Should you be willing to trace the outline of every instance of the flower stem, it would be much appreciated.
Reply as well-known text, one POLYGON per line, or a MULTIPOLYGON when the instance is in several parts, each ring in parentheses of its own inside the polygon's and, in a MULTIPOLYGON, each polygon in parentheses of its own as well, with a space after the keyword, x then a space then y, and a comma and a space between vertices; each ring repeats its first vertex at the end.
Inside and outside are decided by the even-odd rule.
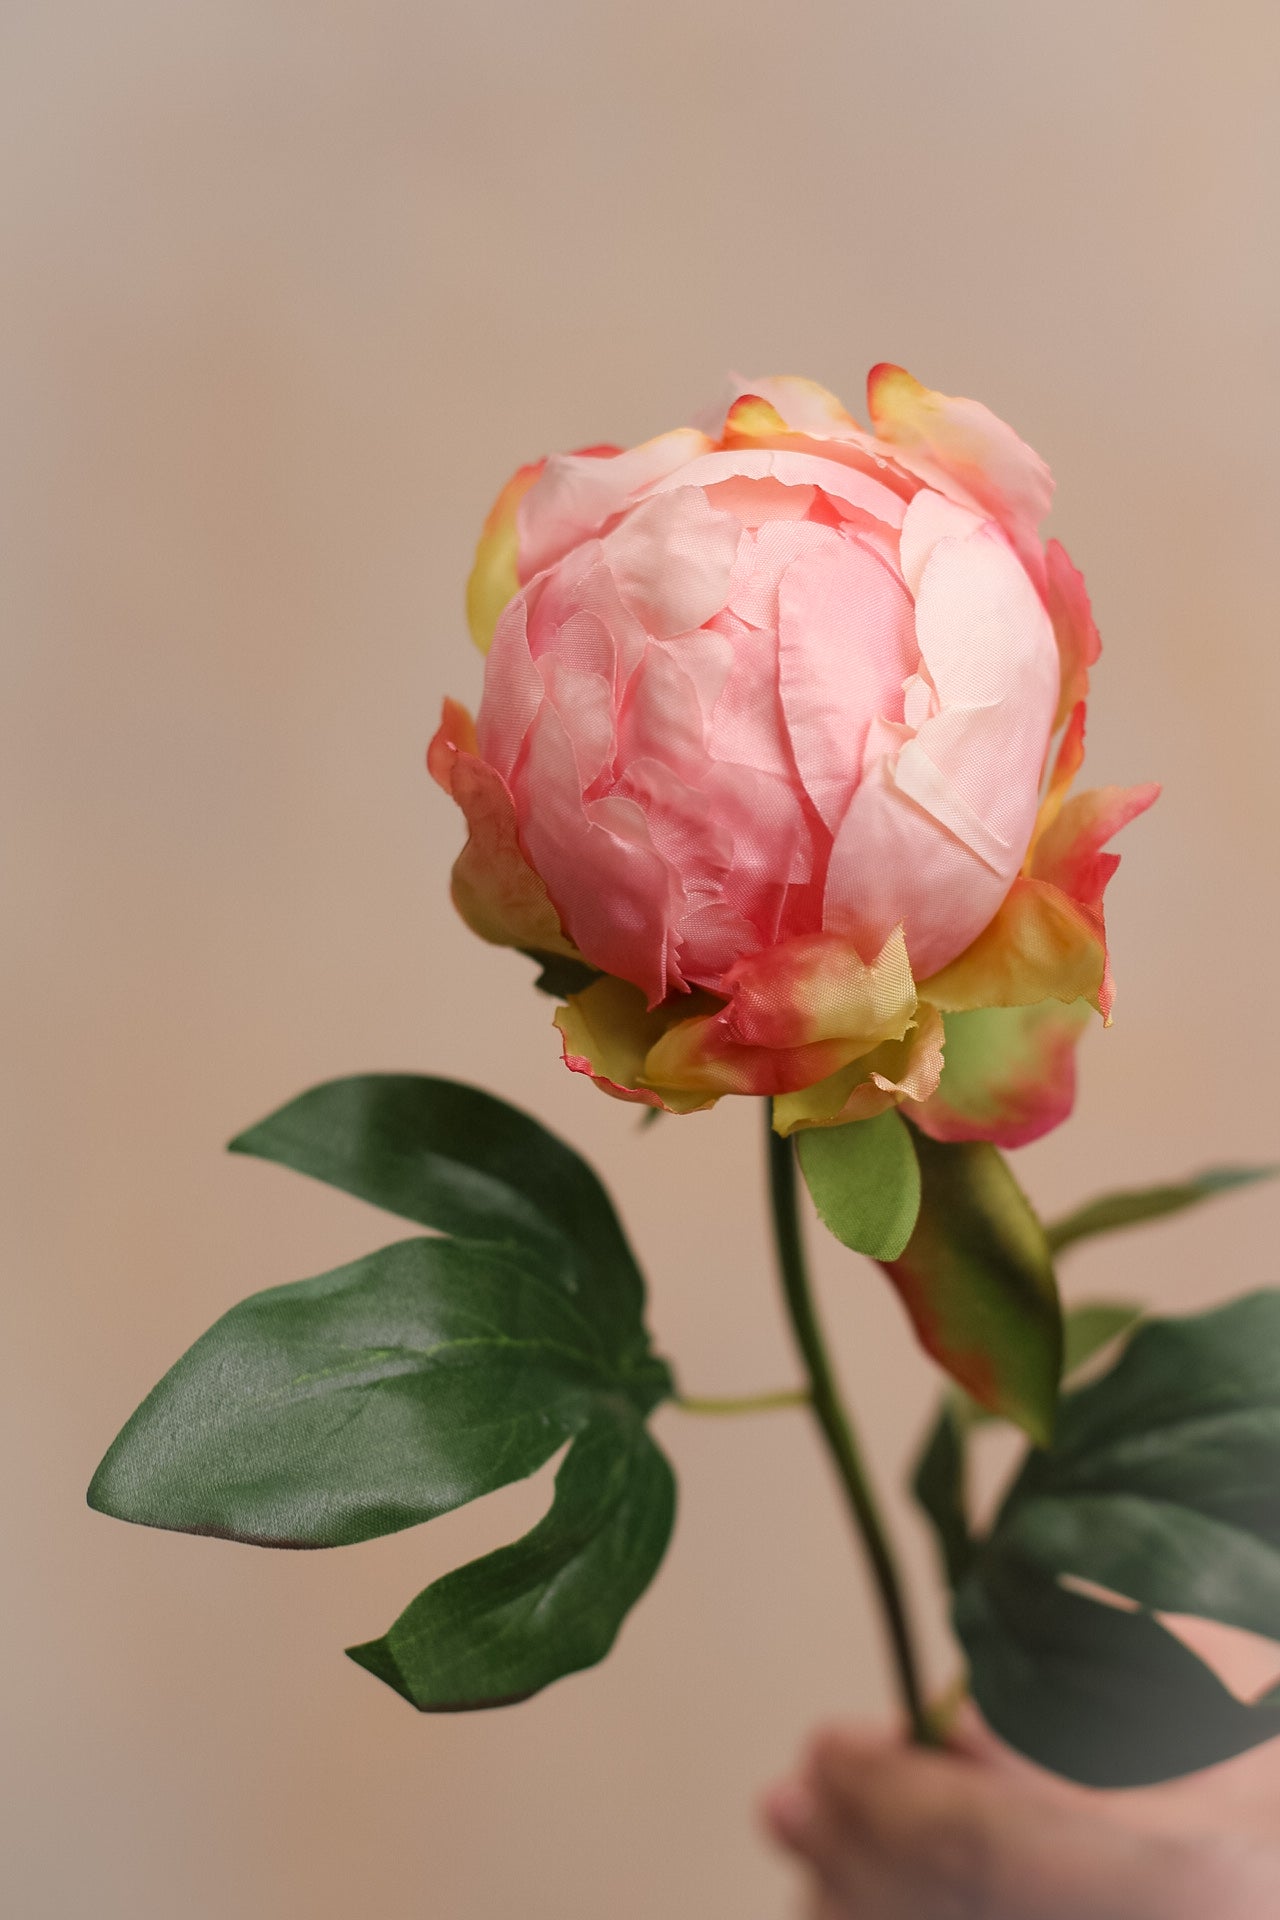
POLYGON ((702 1415, 734 1415, 805 1406, 811 1404, 811 1394, 807 1388, 799 1388, 742 1396, 698 1396, 678 1395, 674 1404, 685 1412, 702 1415))
POLYGON ((923 1694, 912 1635, 894 1555, 865 1471, 847 1412, 842 1405, 813 1300, 801 1237, 794 1144, 772 1130, 770 1103, 765 1102, 771 1200, 779 1272, 793 1331, 810 1379, 812 1408, 827 1444, 870 1563, 895 1664, 901 1696, 914 1742, 926 1746, 937 1742, 923 1694))

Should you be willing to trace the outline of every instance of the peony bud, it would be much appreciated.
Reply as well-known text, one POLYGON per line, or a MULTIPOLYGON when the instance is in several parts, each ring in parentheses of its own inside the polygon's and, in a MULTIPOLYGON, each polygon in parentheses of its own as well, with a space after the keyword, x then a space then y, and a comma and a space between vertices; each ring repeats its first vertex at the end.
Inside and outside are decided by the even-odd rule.
POLYGON ((1117 860, 1101 848, 1158 790, 1113 788, 1066 798, 1083 753, 1083 697, 1099 647, 1082 582, 1060 547, 1037 534, 1053 491, 1044 463, 982 405, 929 392, 896 367, 877 367, 868 381, 872 435, 811 382, 777 378, 742 386, 714 436, 683 428, 625 452, 601 447, 521 469, 488 517, 468 597, 474 633, 489 655, 478 722, 449 702, 429 765, 466 814, 471 835, 454 871, 454 900, 483 938, 578 960, 601 975, 558 1012, 567 1064, 616 1096, 684 1112, 709 1106, 724 1093, 772 1094, 779 1130, 845 1123, 899 1103, 934 1137, 1023 1143, 1065 1118, 1073 1100, 1075 1042, 1090 1005, 1109 1017, 1112 994, 1102 914, 1102 892, 1117 860), (1052 734, 1066 723, 1042 793, 1052 734))

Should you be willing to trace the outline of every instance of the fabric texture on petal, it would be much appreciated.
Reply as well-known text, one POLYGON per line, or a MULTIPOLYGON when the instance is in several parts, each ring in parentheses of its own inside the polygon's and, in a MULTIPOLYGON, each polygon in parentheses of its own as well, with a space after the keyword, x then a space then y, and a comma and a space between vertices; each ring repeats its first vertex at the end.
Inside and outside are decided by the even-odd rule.
POLYGON ((933 694, 930 713, 896 751, 880 750, 864 771, 835 837, 826 880, 825 923, 875 945, 901 920, 917 978, 927 977, 963 952, 995 915, 1022 863, 1034 823, 1039 782, 1058 690, 1056 651, 1047 614, 1007 542, 995 528, 922 492, 909 507, 903 529, 904 551, 910 543, 916 588, 915 626, 922 666, 933 694))
POLYGON ((1075 1099, 1077 1043, 1093 1012, 1084 999, 1068 1005, 1049 999, 1031 1006, 983 1008, 945 1015, 945 1069, 939 1087, 910 1116, 921 1129, 939 1141, 988 1140, 1004 1148, 1020 1147, 1042 1136, 1068 1118, 1075 1099))
POLYGON ((471 929, 487 942, 581 958, 562 926, 542 881, 527 862, 519 845, 514 807, 509 790, 499 774, 475 754, 475 727, 466 709, 451 701, 446 702, 443 721, 429 748, 428 763, 432 775, 462 809, 469 828, 469 838, 453 869, 452 894, 458 911, 471 929))
POLYGON ((473 640, 482 653, 488 651, 501 612, 519 590, 517 509, 521 500, 540 475, 546 463, 542 460, 520 467, 500 493, 484 523, 466 591, 467 617, 473 640))
MULTIPOLYGON (((553 1022, 562 1035, 565 1064, 573 1071, 589 1075, 600 1089, 617 1098, 678 1113, 700 1112, 714 1105, 719 1094, 653 1087, 642 1082, 646 1059, 655 1044, 675 1021, 689 1017, 690 1001, 686 996, 657 1009, 648 1008, 643 993, 628 982, 606 977, 568 999, 557 1011, 553 1022)), ((700 997, 692 1004, 703 1004, 700 997)))
POLYGON ((1045 591, 1045 560, 1037 529, 1050 508, 1053 494, 1053 479, 1043 460, 982 403, 929 390, 900 367, 882 362, 867 376, 868 406, 877 435, 891 447, 895 457, 912 472, 948 496, 996 520, 1003 527, 1037 589, 1045 591))
POLYGON ((722 987, 728 1002, 716 1013, 672 1027, 653 1047, 645 1066, 645 1079, 666 1086, 730 1093, 780 1094, 823 1080, 887 1040, 901 1040, 915 1020, 916 997, 901 931, 895 930, 874 962, 865 964, 851 942, 827 935, 807 936, 774 946, 744 960, 726 976, 722 987))
POLYGON ((568 1064, 617 1097, 692 1112, 728 1092, 774 1096, 779 1129, 842 1125, 901 1104, 934 1138, 1022 1144, 1066 1117, 1074 1090, 1074 1043, 1091 1004, 1109 1021, 1112 997, 1102 899, 1117 860, 1105 843, 1156 796, 1152 787, 1071 793, 1084 755, 1084 698, 1100 646, 1083 580, 1059 544, 1038 537, 1053 489, 1045 463, 984 405, 931 391, 888 363, 869 377, 871 433, 815 382, 784 377, 738 380, 715 415, 628 449, 592 447, 520 469, 486 520, 467 597, 476 642, 489 648, 478 725, 450 702, 430 753, 431 771, 465 810, 471 832, 453 878, 459 909, 485 938, 581 958, 601 976, 558 1015, 568 1064))
POLYGON ((1090 671, 1101 655, 1101 642, 1082 574, 1074 566, 1062 545, 1055 538, 1046 543, 1046 599, 1059 650, 1061 685, 1055 728, 1063 723, 1072 709, 1088 697, 1090 671))
POLYGON ((1151 783, 1127 788, 1116 786, 1087 790, 1066 800, 1031 850, 1027 868, 1033 877, 1060 889, 1074 903, 1078 912, 1094 927, 1103 960, 1103 974, 1096 1003, 1109 1026, 1115 997, 1106 939, 1103 906, 1104 890, 1120 864, 1120 856, 1103 850, 1117 831, 1147 810, 1159 796, 1159 784, 1151 783))
POLYGON ((886 1042, 819 1083, 773 1099, 773 1129, 783 1136, 811 1127, 837 1126, 878 1115, 889 1107, 911 1102, 910 1115, 916 1117, 918 1103, 927 1101, 937 1088, 943 1068, 943 1019, 936 1009, 920 1002, 914 1023, 901 1040, 886 1042))
POLYGON ((581 542, 601 532, 648 487, 710 449, 713 443, 695 428, 679 428, 632 448, 611 454, 558 454, 550 457, 533 484, 518 501, 518 571, 521 584, 552 564, 581 542))
POLYGON ((1084 998, 1097 1008, 1103 988, 1105 957, 1099 929, 1093 918, 1059 888, 1036 878, 1020 876, 983 932, 961 955, 921 985, 921 992, 946 1013, 984 1008, 1030 1006, 1049 997, 1066 1002, 1084 998))

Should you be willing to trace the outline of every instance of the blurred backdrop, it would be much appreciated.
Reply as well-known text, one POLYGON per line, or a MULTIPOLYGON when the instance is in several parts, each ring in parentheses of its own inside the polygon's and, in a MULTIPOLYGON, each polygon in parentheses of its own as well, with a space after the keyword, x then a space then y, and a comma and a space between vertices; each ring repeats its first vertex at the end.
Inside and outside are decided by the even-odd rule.
MULTIPOLYGON (((1096 779, 1166 781, 1158 810, 1127 834, 1112 916, 1120 997, 1115 1029, 1087 1040, 1077 1121, 1017 1161, 1047 1209, 1107 1186, 1275 1152, 1277 697, 1277 11, 1264 0, 897 0, 647 0, 471 0, 9 0, 0 19, 4 525, 5 1268, 5 1888, 14 1920, 603 1920, 770 1920, 791 1910, 790 1877, 756 1837, 751 1804, 818 1717, 886 1708, 871 1601, 812 1433, 796 1413, 735 1423, 660 1416, 683 1486, 674 1551, 607 1664, 505 1714, 421 1719, 340 1653, 382 1629, 429 1578, 529 1523, 549 1497, 546 1476, 424 1530, 332 1554, 280 1555, 126 1528, 85 1510, 84 1485, 122 1419, 189 1340, 242 1294, 353 1258, 396 1231, 357 1203, 220 1151, 228 1135, 312 1081, 358 1068, 426 1068, 479 1081, 540 1113, 598 1160, 653 1276, 655 1329, 693 1392, 753 1391, 795 1379, 763 1240, 755 1113, 732 1108, 638 1133, 636 1115, 566 1074, 524 962, 477 945, 446 903, 459 821, 421 766, 443 692, 474 700, 481 668, 465 637, 460 598, 480 517, 512 467, 553 447, 641 438, 688 417, 730 368, 808 373, 859 406, 866 367, 890 357, 944 390, 981 396, 1051 460, 1061 487, 1053 524, 1088 575, 1106 644, 1090 737, 1096 779)), ((1065 1282, 1184 1307, 1271 1279, 1277 1197, 1266 1189, 1076 1257, 1065 1282)), ((936 1386, 876 1273, 826 1241, 817 1250, 826 1309, 884 1481, 899 1481, 936 1386)), ((949 1670, 927 1540, 899 1503, 938 1682, 949 1670)))

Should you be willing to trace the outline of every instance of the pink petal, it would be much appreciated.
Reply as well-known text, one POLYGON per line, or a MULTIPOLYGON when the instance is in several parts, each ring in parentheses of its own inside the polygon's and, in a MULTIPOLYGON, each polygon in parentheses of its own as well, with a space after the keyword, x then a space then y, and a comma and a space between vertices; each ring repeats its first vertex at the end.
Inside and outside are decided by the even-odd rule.
POLYGON ((1038 528, 1049 509, 1053 494, 1053 479, 1044 461, 1005 423, 981 403, 928 390, 899 367, 883 362, 868 375, 868 405, 878 437, 891 448, 895 461, 951 499, 999 522, 1039 591, 1044 590, 1045 568, 1038 528))
POLYGON ((666 994, 668 982, 668 930, 678 890, 674 877, 653 847, 640 806, 619 796, 584 804, 573 747, 562 722, 549 701, 544 702, 529 733, 527 756, 517 781, 516 800, 522 843, 572 939, 587 959, 603 971, 634 982, 654 1004, 666 994))
POLYGON ((1101 642, 1083 578, 1059 542, 1051 539, 1046 546, 1047 602, 1059 649, 1061 676, 1061 687, 1057 723, 1061 724, 1073 707, 1086 698, 1089 685, 1089 670, 1100 658, 1101 642))
POLYGON ((735 517, 715 510, 700 487, 681 487, 636 506, 603 541, 603 553, 623 601, 654 638, 664 638, 701 626, 724 607, 742 530, 735 517))
POLYGON ((735 479, 771 480, 790 488, 818 488, 896 528, 902 524, 906 506, 901 494, 863 464, 851 465, 844 458, 826 457, 823 449, 817 446, 811 451, 750 447, 706 453, 675 474, 655 481, 648 490, 655 495, 675 487, 690 485, 710 487, 735 479))
POLYGON ((827 826, 834 832, 845 812, 860 773, 863 743, 873 716, 902 717, 903 683, 917 665, 911 603, 903 585, 879 560, 851 536, 835 536, 789 564, 779 587, 779 678, 783 711, 801 780, 827 826))
POLYGON ((522 591, 501 614, 486 661, 484 694, 477 720, 478 753, 509 783, 528 732, 545 696, 542 681, 533 660, 528 639, 528 598, 522 591))
POLYGON ((931 546, 919 575, 915 632, 939 709, 897 754, 867 768, 837 833, 827 879, 824 923, 875 943, 903 921, 916 976, 926 978, 967 947, 992 918, 1019 870, 1034 824, 1040 775, 1057 695, 1056 653, 1046 611, 1004 539, 989 524, 960 538, 947 535, 931 546))
POLYGON ((658 479, 675 472, 711 447, 707 437, 693 428, 680 428, 608 458, 577 454, 554 454, 518 506, 519 551, 518 568, 520 581, 524 583, 584 540, 601 532, 609 521, 658 479))

